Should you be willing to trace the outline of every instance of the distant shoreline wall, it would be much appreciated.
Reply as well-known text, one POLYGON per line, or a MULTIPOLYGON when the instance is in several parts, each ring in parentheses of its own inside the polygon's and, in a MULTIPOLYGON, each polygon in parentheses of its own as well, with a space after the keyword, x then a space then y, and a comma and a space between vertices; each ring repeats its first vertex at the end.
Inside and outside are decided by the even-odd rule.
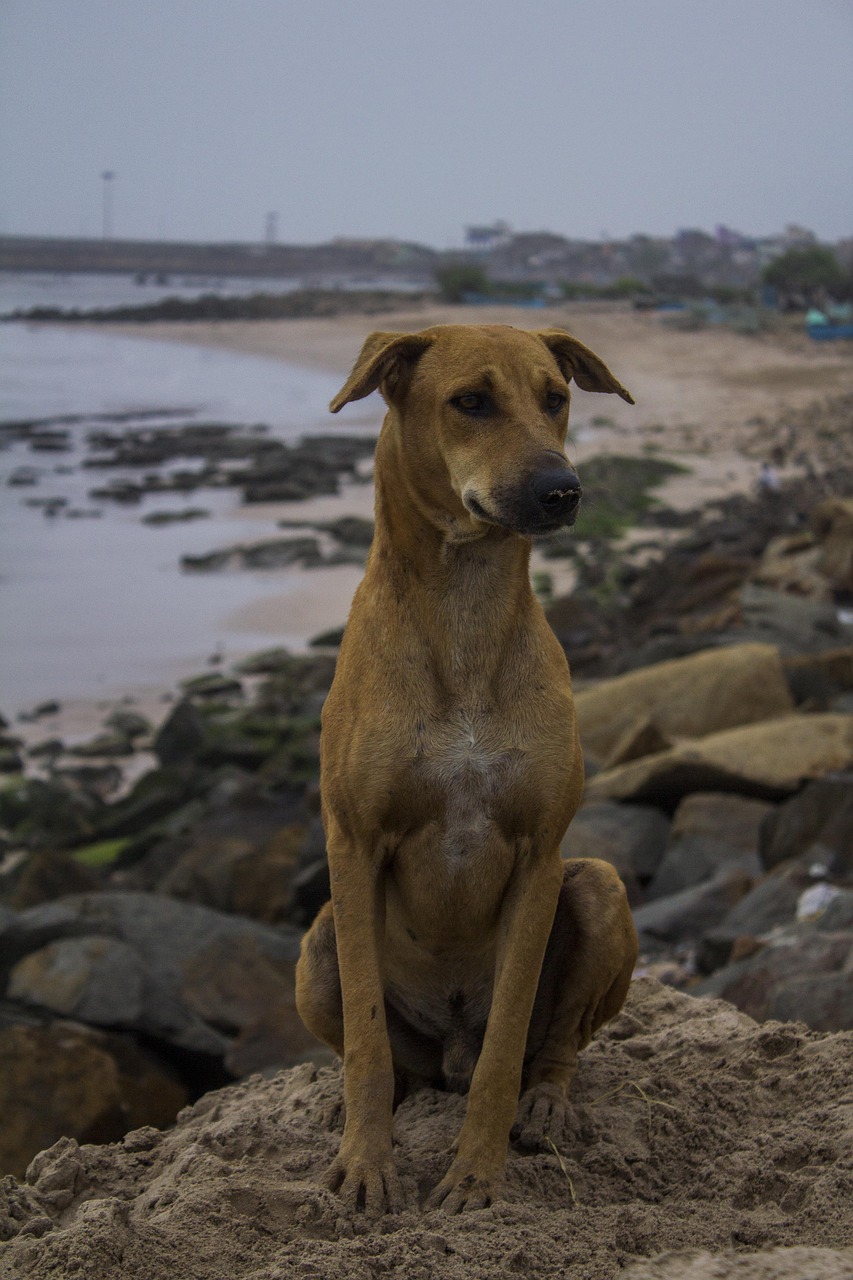
POLYGON ((423 246, 391 241, 344 241, 312 246, 242 243, 203 244, 205 243, 0 236, 0 271, 90 273, 233 276, 300 279, 338 274, 349 276, 401 275, 408 278, 431 277, 438 254, 423 246))

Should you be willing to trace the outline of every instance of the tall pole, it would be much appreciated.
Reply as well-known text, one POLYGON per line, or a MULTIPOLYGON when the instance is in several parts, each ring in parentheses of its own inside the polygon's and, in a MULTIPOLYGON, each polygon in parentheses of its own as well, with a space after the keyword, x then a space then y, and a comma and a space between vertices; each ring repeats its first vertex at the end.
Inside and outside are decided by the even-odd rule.
POLYGON ((117 174, 108 169, 100 174, 104 184, 103 191, 103 212, 102 237, 105 242, 112 238, 113 209, 112 204, 112 184, 117 174))

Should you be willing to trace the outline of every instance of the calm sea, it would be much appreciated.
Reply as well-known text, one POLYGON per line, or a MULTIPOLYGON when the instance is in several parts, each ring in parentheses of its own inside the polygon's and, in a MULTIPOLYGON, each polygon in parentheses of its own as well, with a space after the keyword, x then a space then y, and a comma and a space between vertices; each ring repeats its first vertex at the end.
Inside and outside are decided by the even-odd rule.
MULTIPOLYGON (((10 716, 44 699, 111 695, 127 687, 168 683, 177 674, 200 669, 215 649, 230 657, 271 643, 304 644, 310 623, 284 608, 278 637, 230 625, 229 619, 271 597, 304 596, 307 579, 326 591, 334 570, 188 574, 180 572, 180 555, 277 534, 275 516, 299 517, 299 503, 273 513, 240 507, 237 490, 197 490, 183 498, 174 494, 151 495, 132 507, 88 498, 89 489, 119 474, 82 468, 88 414, 181 409, 199 420, 268 425, 272 434, 287 440, 332 429, 369 433, 379 428, 377 408, 350 415, 345 426, 328 416, 327 406, 341 379, 269 359, 48 326, 0 323, 0 420, 83 414, 72 430, 69 452, 36 454, 22 441, 0 449, 0 711, 10 716), (208 508, 210 519, 156 527, 142 524, 142 515, 185 506, 208 508), (48 517, 33 500, 64 499, 70 508, 101 511, 99 518, 48 517), (36 483, 21 487, 8 481, 25 467, 36 483)), ((348 600, 342 600, 340 622, 345 616, 348 600)))

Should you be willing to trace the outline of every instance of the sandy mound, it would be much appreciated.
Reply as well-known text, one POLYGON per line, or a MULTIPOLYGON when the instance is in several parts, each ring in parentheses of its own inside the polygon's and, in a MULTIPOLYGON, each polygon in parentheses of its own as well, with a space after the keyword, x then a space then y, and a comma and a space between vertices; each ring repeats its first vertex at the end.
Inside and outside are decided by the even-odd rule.
POLYGON ((576 1131, 551 1152, 510 1151, 505 1196, 488 1210, 452 1218, 418 1207, 443 1172, 465 1107, 463 1099, 427 1090, 403 1102, 395 1120, 398 1160, 411 1208, 373 1225, 344 1216, 337 1199, 316 1185, 339 1140, 341 1081, 339 1070, 306 1066, 209 1094, 182 1115, 173 1131, 138 1130, 116 1145, 80 1147, 66 1138, 35 1159, 24 1186, 7 1179, 0 1209, 0 1235, 16 1235, 0 1254, 0 1277, 144 1280, 281 1280, 295 1275, 368 1280, 383 1273, 418 1280, 430 1277, 567 1276, 601 1280, 628 1272, 636 1280, 853 1276, 853 1033, 818 1034, 798 1024, 757 1024, 723 1002, 688 998, 650 980, 639 980, 623 1013, 584 1054, 576 1088, 576 1131))

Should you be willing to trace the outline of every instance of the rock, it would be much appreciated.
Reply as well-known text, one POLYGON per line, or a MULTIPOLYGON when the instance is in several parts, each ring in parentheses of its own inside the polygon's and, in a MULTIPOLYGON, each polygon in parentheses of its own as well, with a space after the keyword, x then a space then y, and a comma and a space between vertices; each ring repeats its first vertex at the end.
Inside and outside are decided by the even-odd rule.
POLYGON ((0 774, 16 774, 21 773, 24 767, 24 762, 20 750, 20 744, 17 740, 4 737, 0 742, 0 774))
POLYGON ((256 653, 240 661, 235 668, 240 674, 251 675, 287 674, 292 670, 297 659, 286 649, 280 646, 256 653))
POLYGON ((738 868, 754 881, 763 871, 756 852, 748 852, 717 838, 699 835, 686 835, 671 845, 666 851, 656 873, 646 891, 646 900, 653 901, 690 888, 712 879, 724 869, 738 868))
POLYGON ((239 555, 244 568, 263 569, 285 567, 301 562, 316 562, 321 559, 319 544, 315 538, 303 538, 277 539, 252 544, 239 548, 239 555))
POLYGON ((176 765, 148 771, 135 783, 128 795, 103 810, 100 816, 96 835, 103 839, 137 835, 152 825, 173 815, 192 799, 199 787, 199 780, 189 769, 176 765))
POLYGON ((561 845, 562 857, 591 857, 600 858, 612 864, 632 891, 632 901, 638 897, 638 884, 646 882, 654 872, 663 854, 669 828, 668 818, 657 809, 648 806, 624 805, 605 801, 584 804, 573 819, 561 845))
POLYGON ((64 745, 62 740, 56 737, 52 737, 27 747, 27 754, 30 759, 38 760, 44 759, 51 763, 64 753, 64 745))
POLYGON ((341 626, 320 633, 310 638, 309 643, 310 647, 315 648, 332 648, 339 649, 342 642, 345 628, 341 626))
POLYGON ((225 1065, 234 1076, 241 1076, 270 1067, 293 1065, 320 1047, 315 1038, 305 1027, 296 1009, 293 964, 274 961, 260 950, 255 938, 244 936, 235 940, 213 944, 185 967, 181 993, 188 1006, 204 1020, 221 1028, 234 1038, 225 1055, 225 1065))
POLYGON ((150 721, 144 716, 139 713, 124 707, 116 707, 110 714, 105 723, 107 728, 112 730, 131 741, 150 733, 152 729, 150 721))
POLYGON ((853 592, 853 498, 831 497, 819 504, 812 513, 811 520, 812 527, 821 544, 821 555, 818 565, 819 571, 828 579, 835 592, 853 592))
POLYGON ((634 910, 634 921, 642 941, 643 935, 656 940, 674 943, 694 939, 704 930, 723 920, 732 908, 748 891, 752 883, 750 877, 740 870, 726 868, 710 880, 646 904, 634 910))
POLYGON ((325 857, 316 859, 305 866, 295 875, 291 883, 291 887, 293 902, 290 916, 296 923, 307 926, 312 922, 320 909, 331 896, 329 863, 325 857))
POLYGON ((787 924, 794 920, 800 895, 813 881, 806 863, 799 860, 781 866, 752 887, 717 925, 717 932, 735 939, 740 936, 761 937, 777 926, 787 924))
POLYGON ((731 793, 699 792, 684 797, 673 816, 669 839, 673 843, 685 837, 719 838, 727 844, 744 852, 755 851, 758 847, 759 832, 763 822, 776 811, 771 804, 731 793))
POLYGON ((97 796, 65 779, 54 777, 48 779, 17 777, 11 779, 0 788, 0 828, 5 828, 14 843, 31 849, 67 847, 93 837, 104 809, 103 803, 97 796))
POLYGON ((192 677, 181 681, 181 687, 186 698, 194 699, 230 699, 234 697, 241 698, 243 694, 242 684, 238 679, 218 672, 212 672, 192 677))
POLYGON ((777 650, 767 645, 739 645, 728 648, 705 651, 618 676, 575 694, 575 702, 584 750, 600 760, 611 754, 622 736, 650 716, 665 737, 702 737, 710 733, 788 713, 794 707, 777 650))
POLYGON ((99 734, 86 742, 73 745, 67 748, 68 754, 84 758, 115 757, 121 757, 133 754, 134 748, 130 740, 123 734, 112 732, 99 734))
POLYGON ((157 732, 153 742, 153 750, 163 766, 173 766, 192 759, 204 741, 207 729, 207 723, 201 712, 187 697, 176 704, 157 732))
POLYGON ((142 524, 155 527, 180 522, 186 522, 209 517, 210 513, 209 509, 192 507, 179 510, 152 512, 142 517, 142 524))
POLYGON ((280 828, 273 836, 262 842, 238 835, 196 837, 193 845, 157 884, 158 892, 270 923, 288 918, 293 898, 292 880, 298 856, 304 841, 305 831, 300 825, 280 828))
POLYGON ((753 583, 747 583, 741 590, 739 599, 743 630, 753 639, 773 644, 785 655, 801 655, 835 648, 850 642, 850 628, 839 621, 836 608, 831 602, 792 595, 753 583))
POLYGON ((798 655, 786 658, 784 665, 790 688, 798 704, 808 702, 811 710, 833 710, 832 701, 853 691, 853 646, 827 650, 821 653, 798 655))
POLYGON ((139 950, 111 937, 84 936, 58 939, 26 955, 11 970, 6 993, 11 1000, 99 1026, 133 1030, 194 1052, 217 1056, 227 1051, 227 1041, 201 1020, 193 1016, 177 996, 173 983, 161 983, 147 973, 139 950))
POLYGON ((374 524, 373 520, 351 515, 342 517, 321 527, 328 532, 337 540, 355 547, 366 549, 372 544, 374 533, 374 524))
POLYGON ((642 718, 624 732, 606 758, 601 763, 601 769, 608 769, 667 749, 673 745, 672 741, 660 728, 654 716, 650 715, 642 718))
POLYGON ((752 582, 784 593, 828 602, 832 600, 829 582, 817 567, 822 552, 809 532, 799 532, 792 535, 785 535, 772 539, 767 545, 759 563, 750 576, 752 582))
POLYGON ((815 1030, 832 1031, 853 1029, 853 936, 850 931, 836 932, 815 929, 809 923, 792 926, 773 938, 753 955, 724 967, 694 988, 694 994, 720 996, 759 1021, 771 1020, 804 1022, 815 1030))
POLYGON ((837 889, 835 896, 827 905, 816 921, 815 926, 820 929, 835 930, 839 931, 844 929, 853 930, 853 891, 846 889, 837 889))
POLYGON ((609 799, 657 804, 670 809, 684 796, 695 791, 731 791, 761 799, 779 800, 801 788, 805 782, 831 772, 853 768, 853 715, 824 713, 813 715, 789 715, 761 723, 743 725, 601 773, 589 779, 585 793, 590 800, 609 799))
POLYGON ((62 1020, 48 1025, 8 1022, 0 1028, 0 1113, 4 1118, 0 1131, 0 1171, 21 1178, 34 1155, 64 1137, 82 1142, 109 1142, 142 1125, 168 1126, 188 1100, 187 1091, 172 1071, 130 1040, 62 1020))
POLYGON ((827 869, 836 873, 853 871, 853 771, 824 777, 811 782, 799 793, 768 814, 761 825, 758 848, 762 863, 768 869, 784 861, 804 855, 810 850, 815 862, 825 862, 827 869))
POLYGON ((647 892, 650 899, 670 894, 711 878, 725 866, 736 866, 756 878, 762 873, 762 866, 757 854, 758 830, 761 822, 772 809, 770 804, 733 794, 719 793, 693 793, 682 800, 673 818, 668 846, 647 892))
POLYGON ((94 871, 81 864, 72 856, 66 853, 54 851, 41 851, 24 855, 9 867, 0 869, 0 899, 10 907, 20 911, 64 895, 95 890, 100 887, 100 879, 94 871))
MULTIPOLYGON (((217 1010, 212 994, 202 1017, 195 1011, 199 1003, 197 976, 201 969, 209 973, 215 963, 221 988, 246 992, 247 1007, 252 1004, 251 978, 242 965, 247 953, 257 955, 267 974, 278 973, 279 1000, 292 1000, 293 966, 298 953, 299 931, 282 926, 277 929, 203 907, 151 894, 106 892, 65 898, 21 913, 0 929, 0 964, 10 968, 9 994, 14 999, 93 1023, 138 1031, 169 1045, 218 1058, 229 1050, 236 1029, 232 1006, 217 1010)), ((274 1056, 265 1065, 276 1065, 274 1056)))

